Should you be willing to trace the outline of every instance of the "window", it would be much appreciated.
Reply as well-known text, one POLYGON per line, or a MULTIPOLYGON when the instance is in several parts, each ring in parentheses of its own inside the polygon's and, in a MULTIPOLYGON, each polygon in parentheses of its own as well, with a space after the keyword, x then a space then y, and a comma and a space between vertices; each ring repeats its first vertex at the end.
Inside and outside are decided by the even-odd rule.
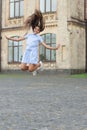
MULTIPOLYGON (((51 50, 47 49, 43 46, 40 46, 40 60, 43 61, 51 61, 49 62, 54 61, 56 61, 56 51, 55 50, 51 50)), ((47 34, 42 35, 43 40, 45 41, 47 45, 54 47, 56 46, 56 35, 54 34, 49 33, 47 34)))
POLYGON ((55 12, 56 11, 57 1, 58 0, 40 0, 40 9, 43 13, 48 12, 55 12))
POLYGON ((22 17, 24 14, 24 0, 10 0, 10 18, 16 18, 14 17, 18 18, 16 17, 22 17))
POLYGON ((16 63, 21 62, 22 58, 22 42, 17 42, 9 40, 8 45, 8 63, 16 63))

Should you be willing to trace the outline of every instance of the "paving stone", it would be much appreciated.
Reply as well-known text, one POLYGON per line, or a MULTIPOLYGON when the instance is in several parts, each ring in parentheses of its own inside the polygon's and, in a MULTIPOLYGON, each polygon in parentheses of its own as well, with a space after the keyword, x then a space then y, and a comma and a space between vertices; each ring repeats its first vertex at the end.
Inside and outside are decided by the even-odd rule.
POLYGON ((65 75, 55 74, 55 73, 48 75, 50 74, 45 74, 41 73, 36 76, 32 76, 31 74, 25 73, 12 73, 8 73, 0 74, 0 130, 86 130, 87 128, 87 79, 71 78, 69 76, 65 75))

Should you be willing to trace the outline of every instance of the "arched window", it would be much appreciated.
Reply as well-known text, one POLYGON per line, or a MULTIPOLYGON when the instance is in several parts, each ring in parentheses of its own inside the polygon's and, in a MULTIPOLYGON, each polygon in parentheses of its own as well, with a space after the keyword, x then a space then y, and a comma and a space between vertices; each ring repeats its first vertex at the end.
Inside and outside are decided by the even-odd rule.
POLYGON ((40 0, 40 9, 43 13, 50 12, 55 12, 57 7, 57 0, 40 0))
POLYGON ((8 43, 8 63, 20 63, 22 59, 22 42, 21 41, 19 42, 9 40, 8 43))
MULTIPOLYGON (((51 62, 55 62, 56 60, 56 51, 55 50, 51 50, 47 49, 43 46, 41 44, 40 49, 40 60, 42 61, 51 62)), ((56 34, 48 33, 43 35, 42 36, 43 40, 45 41, 47 45, 54 47, 56 46, 56 34)))
POLYGON ((14 17, 18 18, 16 17, 22 17, 24 14, 24 0, 10 0, 10 18, 16 18, 14 17))

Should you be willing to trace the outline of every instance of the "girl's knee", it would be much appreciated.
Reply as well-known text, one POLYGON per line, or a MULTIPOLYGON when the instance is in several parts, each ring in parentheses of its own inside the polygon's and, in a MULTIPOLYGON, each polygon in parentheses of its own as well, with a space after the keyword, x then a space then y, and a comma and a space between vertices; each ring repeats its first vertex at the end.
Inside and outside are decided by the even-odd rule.
POLYGON ((33 69, 29 67, 29 69, 28 67, 29 72, 33 72, 33 69))
POLYGON ((25 68, 23 67, 20 68, 22 69, 20 70, 25 71, 25 68))
POLYGON ((22 72, 23 71, 27 70, 25 68, 21 68, 22 72))
POLYGON ((36 66, 31 64, 28 69, 30 71, 28 72, 33 72, 35 68, 35 67, 36 66))
POLYGON ((28 70, 28 66, 27 66, 23 64, 21 66, 21 70, 26 71, 24 70, 28 70))

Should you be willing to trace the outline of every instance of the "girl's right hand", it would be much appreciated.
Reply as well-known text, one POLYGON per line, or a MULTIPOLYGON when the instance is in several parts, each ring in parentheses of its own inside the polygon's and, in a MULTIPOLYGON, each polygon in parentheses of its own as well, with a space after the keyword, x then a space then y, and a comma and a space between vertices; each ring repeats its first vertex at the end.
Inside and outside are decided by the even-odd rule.
POLYGON ((8 38, 5 34, 6 39, 9 40, 9 36, 8 38))

